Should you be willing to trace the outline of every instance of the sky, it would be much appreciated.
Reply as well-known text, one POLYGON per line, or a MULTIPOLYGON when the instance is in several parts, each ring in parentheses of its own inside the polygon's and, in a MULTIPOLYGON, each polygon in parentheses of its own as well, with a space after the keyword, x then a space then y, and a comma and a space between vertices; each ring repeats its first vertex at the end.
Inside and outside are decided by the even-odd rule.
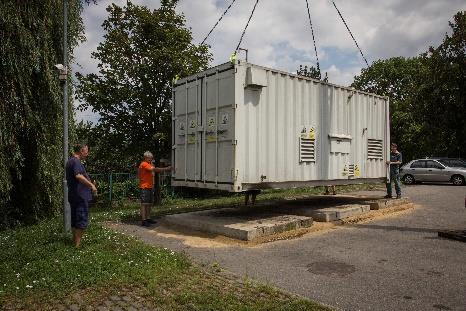
MULTIPOLYGON (((466 9, 466 0, 386 0, 382 1, 360 0, 334 0, 346 21, 369 63, 381 59, 399 56, 412 57, 426 51, 429 46, 438 46, 450 28, 448 23, 456 12, 466 9)), ((315 66, 316 60, 305 0, 260 0, 241 45, 249 51, 249 62, 260 65, 295 73, 300 64, 315 66)), ((330 0, 308 0, 314 31, 321 71, 328 74, 329 82, 346 86, 352 83, 353 79, 366 65, 346 28, 330 0)), ((205 43, 210 44, 213 57, 212 66, 226 62, 238 43, 255 2, 254 0, 237 0, 205 43)), ((91 58, 91 54, 103 39, 102 23, 107 17, 106 7, 112 3, 122 6, 126 4, 126 0, 99 0, 97 5, 85 5, 83 13, 86 40, 75 49, 74 56, 73 71, 84 73, 97 73, 97 60, 91 58)), ((187 26, 191 28, 195 43, 201 42, 232 0, 180 0, 177 6, 177 12, 184 14, 187 26)), ((77 120, 97 121, 99 116, 89 111, 76 111, 77 120)), ((132 0, 133 4, 144 5, 151 9, 160 8, 160 0, 132 0)))

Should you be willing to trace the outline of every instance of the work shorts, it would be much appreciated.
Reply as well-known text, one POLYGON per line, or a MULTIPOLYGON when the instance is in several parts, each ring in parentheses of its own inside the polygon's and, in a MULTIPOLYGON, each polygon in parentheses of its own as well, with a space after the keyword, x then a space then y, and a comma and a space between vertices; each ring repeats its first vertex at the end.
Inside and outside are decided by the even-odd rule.
POLYGON ((88 210, 89 204, 88 202, 84 200, 79 200, 81 201, 70 201, 71 213, 71 227, 78 229, 86 229, 88 225, 88 210))
POLYGON ((146 204, 150 204, 154 202, 154 197, 153 190, 151 189, 140 189, 141 191, 141 203, 146 204))

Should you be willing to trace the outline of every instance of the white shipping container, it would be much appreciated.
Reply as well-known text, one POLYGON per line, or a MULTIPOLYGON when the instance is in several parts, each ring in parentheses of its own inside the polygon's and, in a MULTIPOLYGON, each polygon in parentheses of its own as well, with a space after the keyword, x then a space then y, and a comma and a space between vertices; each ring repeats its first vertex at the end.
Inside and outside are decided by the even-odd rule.
POLYGON ((388 98, 299 76, 276 70, 262 67, 238 60, 234 64, 226 63, 180 80, 173 86, 172 162, 175 168, 172 178, 172 186, 218 189, 237 192, 255 189, 299 187, 309 185, 351 184, 366 182, 379 182, 387 177, 388 170, 385 163, 389 156, 389 102, 388 98))

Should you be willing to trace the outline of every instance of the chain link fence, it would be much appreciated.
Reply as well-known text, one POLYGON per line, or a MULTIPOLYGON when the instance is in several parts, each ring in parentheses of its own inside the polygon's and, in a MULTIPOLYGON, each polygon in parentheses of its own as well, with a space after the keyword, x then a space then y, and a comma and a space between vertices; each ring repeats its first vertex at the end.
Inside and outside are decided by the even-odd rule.
MULTIPOLYGON (((135 201, 139 200, 139 183, 137 174, 133 173, 127 173, 111 172, 109 173, 103 173, 89 174, 92 180, 95 184, 98 192, 97 196, 93 198, 93 203, 96 205, 111 205, 116 202, 128 201, 135 201)), ((171 174, 168 172, 154 174, 154 203, 160 203, 162 197, 174 194, 171 185, 171 174)))

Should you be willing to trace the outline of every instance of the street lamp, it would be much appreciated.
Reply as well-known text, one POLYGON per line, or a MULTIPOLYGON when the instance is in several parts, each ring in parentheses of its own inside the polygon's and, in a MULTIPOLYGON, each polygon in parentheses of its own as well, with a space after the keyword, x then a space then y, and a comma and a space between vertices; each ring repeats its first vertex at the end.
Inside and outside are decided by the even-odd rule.
POLYGON ((66 67, 62 64, 57 64, 53 66, 55 66, 59 72, 59 80, 63 82, 66 82, 68 73, 67 67, 66 67))

